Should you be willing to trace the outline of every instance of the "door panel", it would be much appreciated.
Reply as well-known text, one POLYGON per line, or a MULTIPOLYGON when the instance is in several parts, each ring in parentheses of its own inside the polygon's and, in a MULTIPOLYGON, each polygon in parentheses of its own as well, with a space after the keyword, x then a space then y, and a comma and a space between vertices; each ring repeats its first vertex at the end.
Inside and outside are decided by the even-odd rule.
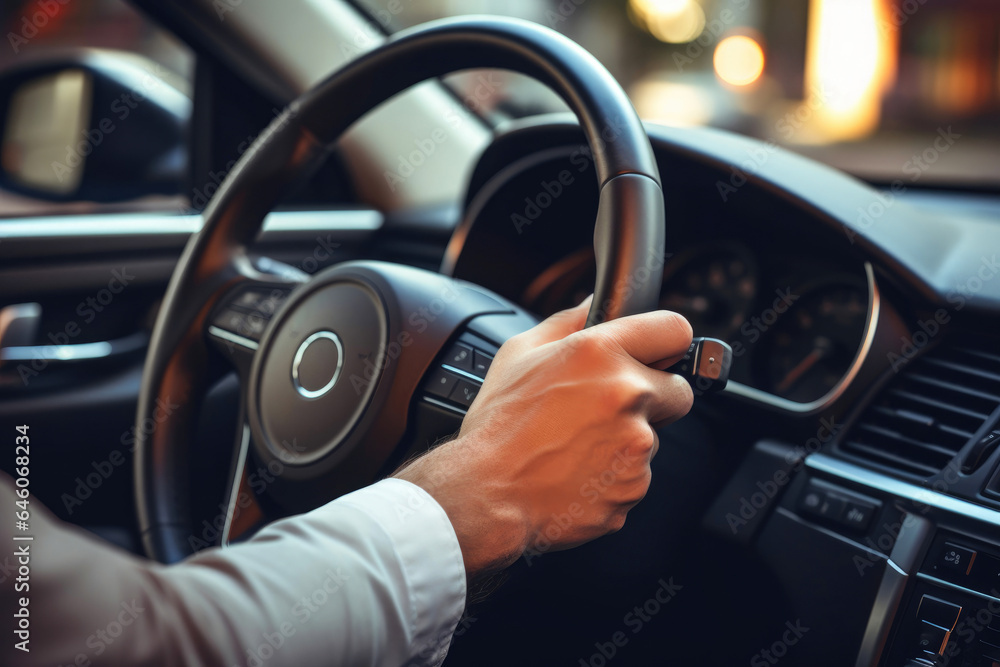
MULTIPOLYGON (((89 527, 110 526, 127 531, 135 545, 132 481, 135 409, 148 336, 168 280, 187 240, 200 223, 199 216, 110 215, 0 221, 0 310, 19 304, 39 304, 40 316, 33 323, 35 335, 7 336, 0 356, 0 438, 13 445, 16 425, 30 425, 32 492, 61 518, 89 527), (120 342, 118 348, 102 344, 120 342)), ((370 210, 337 210, 333 211, 273 213, 268 219, 253 253, 311 272, 347 259, 378 255, 376 240, 383 227, 382 215, 370 210)), ((238 389, 234 378, 220 374, 220 380, 203 405, 197 450, 205 456, 195 468, 206 478, 201 504, 210 508, 214 495, 223 493, 221 480, 229 462, 238 406, 238 389)), ((13 446, 0 459, 0 469, 9 473, 14 466, 13 446)))

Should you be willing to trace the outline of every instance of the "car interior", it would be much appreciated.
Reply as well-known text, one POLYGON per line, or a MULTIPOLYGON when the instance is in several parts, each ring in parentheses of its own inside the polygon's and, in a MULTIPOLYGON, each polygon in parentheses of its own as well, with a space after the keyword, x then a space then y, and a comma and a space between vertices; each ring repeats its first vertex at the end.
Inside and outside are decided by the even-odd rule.
POLYGON ((590 323, 660 307, 684 314, 696 335, 727 342, 733 361, 725 386, 695 378, 692 413, 661 430, 650 491, 618 532, 569 551, 550 552, 539 539, 514 566, 474 591, 445 665, 663 665, 1000 666, 1000 114, 1000 16, 991 2, 933 0, 282 0, 18 0, 0 8, 8 48, 0 56, 0 433, 11 445, 0 470, 15 475, 14 436, 31 426, 31 493, 55 515, 125 550, 167 563, 246 540, 264 525, 370 484, 458 429, 504 341, 594 293, 590 323))

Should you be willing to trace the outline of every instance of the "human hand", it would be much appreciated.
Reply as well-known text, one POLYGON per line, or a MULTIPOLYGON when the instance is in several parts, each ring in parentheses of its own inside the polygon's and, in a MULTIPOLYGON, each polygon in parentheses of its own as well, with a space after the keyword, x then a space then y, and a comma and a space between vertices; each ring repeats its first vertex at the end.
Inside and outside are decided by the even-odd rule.
POLYGON ((623 527, 628 511, 644 497, 651 479, 650 462, 659 445, 654 425, 666 424, 687 414, 694 398, 685 379, 653 368, 666 368, 683 357, 693 338, 689 323, 677 313, 658 311, 621 318, 583 330, 590 299, 575 308, 555 314, 502 346, 456 438, 412 462, 393 475, 424 487, 445 509, 458 535, 469 577, 504 568, 518 558, 538 536, 544 536, 550 550, 571 548, 623 527))

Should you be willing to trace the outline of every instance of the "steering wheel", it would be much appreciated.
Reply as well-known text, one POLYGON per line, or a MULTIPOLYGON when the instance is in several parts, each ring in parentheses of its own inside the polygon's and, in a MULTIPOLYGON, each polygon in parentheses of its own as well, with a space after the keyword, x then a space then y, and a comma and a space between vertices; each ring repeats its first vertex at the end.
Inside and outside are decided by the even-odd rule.
POLYGON ((202 401, 212 380, 213 357, 225 357, 239 373, 242 398, 240 431, 223 533, 231 533, 248 461, 277 473, 266 490, 268 511, 302 511, 379 479, 414 441, 411 406, 444 347, 473 325, 479 338, 499 346, 512 335, 531 326, 534 321, 507 300, 484 289, 431 272, 384 262, 351 260, 311 275, 272 269, 279 264, 252 260, 248 253, 267 215, 290 185, 307 176, 349 126, 381 102, 423 80, 470 68, 508 69, 532 76, 556 91, 578 117, 592 152, 601 191, 594 240, 598 271, 588 324, 656 308, 661 280, 660 262, 648 267, 647 257, 663 257, 664 211, 659 175, 648 137, 625 93, 602 65, 579 45, 551 30, 520 20, 479 17, 437 21, 399 34, 316 85, 277 117, 235 166, 206 209, 203 228, 190 239, 175 269, 154 327, 144 369, 136 420, 135 485, 139 524, 147 554, 162 562, 175 562, 193 552, 198 532, 191 517, 189 471, 200 459, 192 444, 202 401), (434 317, 411 317, 429 306, 434 317))

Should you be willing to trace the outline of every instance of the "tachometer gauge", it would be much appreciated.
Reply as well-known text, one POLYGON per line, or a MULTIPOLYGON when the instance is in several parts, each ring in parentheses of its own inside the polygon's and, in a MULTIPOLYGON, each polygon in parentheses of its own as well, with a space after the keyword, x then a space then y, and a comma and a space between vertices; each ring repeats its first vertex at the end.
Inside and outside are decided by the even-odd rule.
POLYGON ((777 396, 798 402, 811 402, 824 396, 837 385, 849 369, 863 341, 868 309, 868 291, 863 282, 845 279, 825 283, 802 291, 801 295, 762 338, 763 354, 756 355, 757 366, 769 392, 777 396))
POLYGON ((596 269, 593 248, 584 248, 568 255, 549 267, 534 279, 526 289, 519 300, 520 305, 540 317, 546 317, 560 310, 571 308, 579 303, 593 291, 596 278, 596 269))
POLYGON ((689 320, 696 335, 731 340, 751 313, 757 289, 757 266, 748 249, 736 243, 706 245, 668 259, 664 268, 664 284, 659 307, 680 313, 689 320))

